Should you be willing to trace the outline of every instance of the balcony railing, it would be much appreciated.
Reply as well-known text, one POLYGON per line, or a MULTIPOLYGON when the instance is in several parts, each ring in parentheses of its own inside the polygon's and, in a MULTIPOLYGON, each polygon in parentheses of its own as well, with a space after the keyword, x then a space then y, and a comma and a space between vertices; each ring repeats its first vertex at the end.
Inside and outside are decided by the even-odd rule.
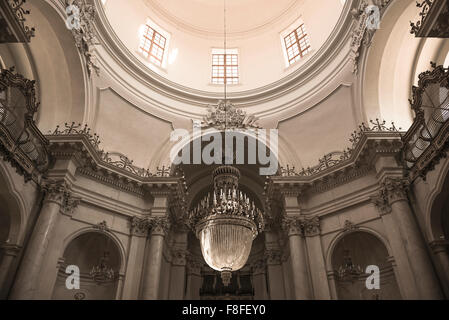
POLYGON ((26 3, 26 0, 0 0, 0 43, 29 42, 35 33, 35 29, 33 27, 29 27, 26 23, 26 15, 30 14, 29 10, 24 9, 23 5, 26 3))
POLYGON ((47 151, 48 142, 36 126, 33 118, 38 109, 38 105, 35 94, 35 82, 25 78, 19 74, 15 74, 12 69, 9 70, 1 70, 0 77, 0 153, 2 153, 5 160, 9 161, 27 181, 36 178, 41 174, 45 172, 49 164, 49 159, 47 151))
POLYGON ((421 175, 424 179, 426 175, 444 155, 449 145, 449 69, 432 64, 433 70, 425 72, 419 75, 418 87, 413 86, 413 98, 411 101, 411 106, 416 116, 411 127, 404 137, 404 143, 403 158, 409 171, 410 179, 414 179, 421 175))
POLYGON ((449 38, 449 0, 422 0, 417 2, 417 7, 421 10, 419 14, 419 21, 410 23, 411 27, 411 33, 418 37, 430 37, 449 38))

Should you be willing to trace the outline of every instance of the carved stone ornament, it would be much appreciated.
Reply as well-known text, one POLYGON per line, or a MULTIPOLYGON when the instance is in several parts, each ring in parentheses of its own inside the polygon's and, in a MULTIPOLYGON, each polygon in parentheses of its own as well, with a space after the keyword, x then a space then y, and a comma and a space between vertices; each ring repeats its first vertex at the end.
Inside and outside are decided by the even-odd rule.
POLYGON ((151 231, 151 235, 158 235, 165 236, 167 235, 171 225, 167 217, 163 216, 165 217, 151 217, 148 219, 149 223, 149 227, 151 231))
POLYGON ((264 255, 265 260, 266 258, 266 264, 269 265, 280 265, 282 262, 283 255, 281 250, 279 249, 266 249, 264 255))
POLYGON ((219 100, 217 105, 210 105, 209 107, 210 109, 208 113, 203 119, 202 127, 207 128, 214 128, 218 130, 234 129, 260 128, 257 122, 257 118, 251 115, 247 115, 246 112, 236 108, 231 101, 227 100, 228 101, 219 100))
POLYGON ((262 274, 266 274, 266 268, 267 266, 266 259, 263 257, 256 259, 251 263, 252 273, 255 275, 262 274))
POLYGON ((93 228, 98 230, 102 232, 109 232, 110 230, 108 226, 106 221, 103 221, 99 223, 98 224, 93 226, 93 228))
POLYGON ((64 201, 69 195, 69 188, 67 184, 64 180, 43 179, 41 186, 45 194, 45 200, 43 201, 50 202, 54 202, 62 206, 64 201))
POLYGON ((363 0, 358 9, 353 9, 351 13, 356 21, 356 26, 353 32, 352 36, 350 57, 353 63, 353 73, 357 73, 358 69, 359 57, 363 48, 365 47, 369 47, 375 32, 379 27, 381 15, 383 13, 383 9, 388 5, 391 0, 363 0), (379 21, 371 21, 374 19, 378 19, 379 21), (370 8, 377 8, 375 11, 370 8))
POLYGON ((304 232, 306 237, 311 237, 319 235, 321 231, 320 225, 320 221, 319 217, 315 217, 308 219, 304 220, 304 232))
POLYGON ((77 197, 72 196, 69 192, 65 197, 62 203, 61 208, 61 212, 64 214, 72 216, 73 215, 76 208, 77 208, 81 201, 81 199, 77 197))
POLYGON ((96 40, 93 24, 96 16, 95 6, 93 4, 89 4, 87 0, 65 0, 67 17, 66 25, 72 32, 76 45, 80 52, 84 57, 86 62, 86 66, 90 77, 94 70, 98 76, 99 73, 99 68, 93 50, 94 45, 98 44, 96 40))
POLYGON ((292 236, 304 236, 304 224, 303 220, 299 217, 285 217, 282 223, 282 229, 286 231, 289 237, 292 236))
POLYGON ((382 189, 381 191, 384 195, 388 201, 390 205, 397 201, 403 200, 407 200, 407 192, 409 188, 409 183, 406 179, 400 178, 386 178, 384 182, 381 185, 382 189))
POLYGON ((131 219, 130 224, 131 230, 131 234, 135 236, 145 237, 147 235, 149 227, 149 221, 145 218, 141 218, 134 216, 131 219))
POLYGON ((173 250, 172 253, 172 265, 177 266, 186 266, 187 264, 188 251, 183 249, 178 249, 180 250, 173 250))
POLYGON ((204 264, 198 257, 191 255, 187 255, 186 260, 187 258, 187 265, 186 263, 187 270, 187 274, 190 275, 194 275, 201 276, 201 271, 204 265, 204 264))
POLYGON ((391 213, 391 209, 392 210, 387 198, 386 197, 381 191, 378 195, 371 197, 371 201, 379 212, 381 216, 391 213))
POLYGON ((345 220, 345 221, 343 229, 344 232, 350 232, 358 229, 359 227, 349 220, 345 220))

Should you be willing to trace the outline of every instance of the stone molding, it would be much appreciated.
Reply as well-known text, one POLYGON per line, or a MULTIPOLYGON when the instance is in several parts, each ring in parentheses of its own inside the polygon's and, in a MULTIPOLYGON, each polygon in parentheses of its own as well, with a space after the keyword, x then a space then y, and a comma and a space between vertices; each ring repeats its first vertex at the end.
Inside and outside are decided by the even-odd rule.
POLYGON ((18 255, 22 249, 22 247, 18 245, 14 244, 4 243, 0 248, 4 255, 6 256, 17 257, 18 255))

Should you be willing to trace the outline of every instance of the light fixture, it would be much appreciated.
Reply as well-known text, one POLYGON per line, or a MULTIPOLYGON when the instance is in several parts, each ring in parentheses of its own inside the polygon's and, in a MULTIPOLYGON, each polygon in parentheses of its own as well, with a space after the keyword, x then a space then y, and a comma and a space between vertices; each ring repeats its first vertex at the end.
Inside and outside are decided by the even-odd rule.
POLYGON ((224 286, 228 286, 233 272, 242 268, 246 263, 250 253, 253 241, 263 227, 263 215, 250 198, 238 189, 238 183, 240 176, 239 170, 233 166, 226 165, 216 168, 213 172, 214 191, 206 196, 190 213, 190 220, 194 231, 200 241, 202 253, 206 262, 211 268, 220 272, 224 286))
POLYGON ((353 263, 351 255, 349 250, 344 250, 343 263, 339 268, 338 271, 338 279, 342 281, 350 280, 351 282, 358 279, 363 272, 362 268, 358 265, 356 265, 353 263))
POLYGON ((99 264, 93 267, 90 273, 90 274, 92 278, 95 282, 100 283, 106 282, 114 280, 115 276, 115 273, 113 269, 107 263, 109 259, 109 252, 105 251, 103 255, 104 256, 100 258, 99 264))

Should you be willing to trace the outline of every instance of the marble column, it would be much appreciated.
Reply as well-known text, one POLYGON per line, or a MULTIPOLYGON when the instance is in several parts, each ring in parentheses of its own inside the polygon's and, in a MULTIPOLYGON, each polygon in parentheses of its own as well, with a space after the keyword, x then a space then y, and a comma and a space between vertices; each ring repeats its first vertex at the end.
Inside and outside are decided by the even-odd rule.
POLYGON ((445 240, 436 240, 429 244, 436 259, 435 259, 439 267, 440 278, 443 283, 444 289, 445 287, 446 296, 449 296, 449 241, 445 240))
POLYGON ((291 265, 292 269, 294 290, 296 300, 307 300, 311 299, 311 294, 309 286, 309 282, 307 264, 303 226, 303 221, 298 217, 287 217, 283 223, 284 230, 288 231, 291 265))
POLYGON ((148 232, 148 221, 146 218, 132 217, 130 223, 130 242, 128 251, 128 255, 126 271, 124 282, 122 300, 134 300, 138 298, 139 292, 139 287, 141 280, 144 261, 146 239, 148 232))
POLYGON ((388 204, 391 208, 391 212, 394 222, 397 226, 406 250, 416 284, 420 294, 420 299, 442 299, 442 293, 438 282, 425 244, 416 222, 407 198, 408 182, 404 179, 387 177, 382 184, 382 193, 386 199, 388 204))
POLYGON ((201 270, 204 264, 196 258, 191 255, 187 257, 186 273, 187 271, 186 300, 200 300, 200 291, 202 284, 201 270))
POLYGON ((332 300, 338 300, 338 295, 335 278, 335 272, 333 271, 328 271, 327 276, 328 274, 328 280, 330 289, 331 297, 332 300))
POLYGON ((143 278, 141 298, 144 300, 157 300, 159 296, 159 289, 163 254, 164 240, 170 226, 167 217, 150 217, 150 235, 148 252, 147 252, 143 278))
POLYGON ((20 252, 21 246, 5 243, 0 249, 3 253, 3 257, 0 266, 0 299, 5 299, 7 295, 6 291, 8 284, 11 280, 7 281, 11 271, 11 267, 14 261, 20 252))
POLYGON ((264 258, 260 258, 255 261, 252 264, 253 288, 254 286, 254 300, 266 300, 268 299, 267 276, 267 267, 266 262, 264 258))
POLYGON ((314 297, 317 300, 327 300, 331 299, 329 285, 328 283, 324 257, 322 249, 320 233, 321 231, 319 217, 316 217, 309 219, 304 220, 304 231, 309 258, 310 270, 312 281, 314 297))
POLYGON ((13 299, 36 299, 35 295, 42 265, 52 236, 59 217, 59 213, 63 202, 67 199, 68 191, 66 184, 62 181, 48 181, 44 187, 45 192, 45 196, 41 210, 25 252, 24 256, 22 260, 16 280, 14 284, 10 298, 13 299))
POLYGON ((285 300, 285 292, 283 276, 282 259, 282 251, 277 248, 269 248, 271 249, 266 249, 265 253, 268 275, 269 292, 271 300, 285 300))

